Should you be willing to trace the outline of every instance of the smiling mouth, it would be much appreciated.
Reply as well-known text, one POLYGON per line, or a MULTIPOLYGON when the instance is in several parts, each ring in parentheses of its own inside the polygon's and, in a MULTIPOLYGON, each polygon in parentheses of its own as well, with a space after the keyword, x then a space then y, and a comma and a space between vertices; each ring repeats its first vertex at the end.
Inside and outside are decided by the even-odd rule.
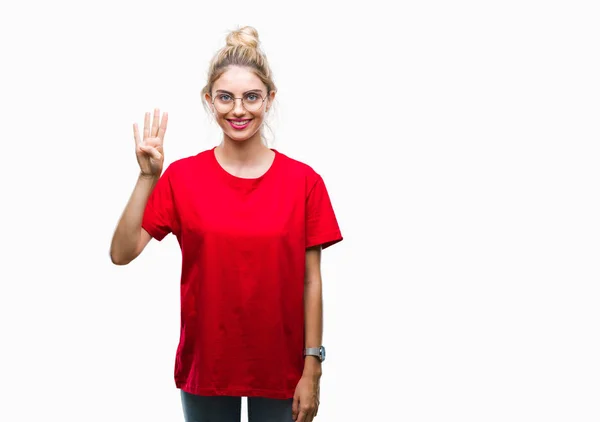
POLYGON ((229 120, 231 126, 237 129, 240 128, 244 128, 248 125, 251 120, 252 119, 247 119, 245 120, 229 120))

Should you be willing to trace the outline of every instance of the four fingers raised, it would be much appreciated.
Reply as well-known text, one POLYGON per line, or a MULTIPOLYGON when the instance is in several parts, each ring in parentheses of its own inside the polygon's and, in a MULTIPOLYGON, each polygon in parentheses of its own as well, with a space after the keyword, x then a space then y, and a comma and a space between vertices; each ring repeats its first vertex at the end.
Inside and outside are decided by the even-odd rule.
POLYGON ((164 141, 164 137, 166 132, 168 120, 168 113, 164 112, 159 124, 160 111, 157 107, 154 111, 154 117, 152 122, 152 126, 150 128, 150 112, 145 112, 144 123, 143 137, 141 140, 139 134, 139 129, 137 123, 133 123, 134 138, 136 145, 139 145, 148 138, 158 138, 162 141, 164 141))

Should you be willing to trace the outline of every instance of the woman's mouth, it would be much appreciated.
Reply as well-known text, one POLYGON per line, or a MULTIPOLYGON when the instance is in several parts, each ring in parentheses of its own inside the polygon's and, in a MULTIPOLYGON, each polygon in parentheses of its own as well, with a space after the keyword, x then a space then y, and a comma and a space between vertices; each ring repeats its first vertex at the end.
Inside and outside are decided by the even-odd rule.
POLYGON ((251 120, 252 119, 248 119, 244 120, 228 120, 232 128, 239 130, 245 129, 249 124, 251 120))

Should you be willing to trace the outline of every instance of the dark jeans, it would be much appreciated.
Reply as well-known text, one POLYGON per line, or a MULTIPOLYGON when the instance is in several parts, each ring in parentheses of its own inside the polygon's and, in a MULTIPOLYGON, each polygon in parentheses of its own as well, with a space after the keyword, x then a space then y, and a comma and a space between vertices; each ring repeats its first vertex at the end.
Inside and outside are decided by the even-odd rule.
MULTIPOLYGON (((229 396, 205 396, 193 395, 180 389, 185 422, 241 422, 241 397, 229 396)), ((248 397, 248 422, 292 422, 292 407, 293 399, 273 399, 257 397, 248 397)))

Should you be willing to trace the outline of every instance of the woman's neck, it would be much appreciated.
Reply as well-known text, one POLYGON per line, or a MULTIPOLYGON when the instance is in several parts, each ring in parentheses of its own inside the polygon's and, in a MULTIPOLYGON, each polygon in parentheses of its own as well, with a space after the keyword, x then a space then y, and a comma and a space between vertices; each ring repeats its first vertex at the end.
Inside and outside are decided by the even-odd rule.
POLYGON ((259 132, 255 136, 243 141, 237 141, 225 136, 218 147, 220 155, 225 161, 232 163, 252 163, 263 160, 266 152, 270 152, 270 148, 263 143, 259 132))

